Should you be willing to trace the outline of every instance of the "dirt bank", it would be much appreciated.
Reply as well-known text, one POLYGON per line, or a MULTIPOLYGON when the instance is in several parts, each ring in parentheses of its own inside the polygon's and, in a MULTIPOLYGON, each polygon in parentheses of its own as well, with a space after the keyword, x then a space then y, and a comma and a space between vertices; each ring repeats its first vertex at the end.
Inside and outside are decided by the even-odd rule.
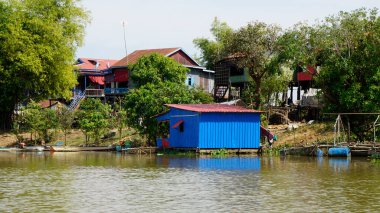
POLYGON ((270 130, 273 134, 277 135, 278 140, 274 144, 274 146, 291 145, 305 145, 312 144, 318 142, 332 142, 334 137, 333 124, 329 123, 315 123, 311 124, 301 123, 297 123, 298 128, 293 130, 288 128, 288 125, 269 125, 270 130))

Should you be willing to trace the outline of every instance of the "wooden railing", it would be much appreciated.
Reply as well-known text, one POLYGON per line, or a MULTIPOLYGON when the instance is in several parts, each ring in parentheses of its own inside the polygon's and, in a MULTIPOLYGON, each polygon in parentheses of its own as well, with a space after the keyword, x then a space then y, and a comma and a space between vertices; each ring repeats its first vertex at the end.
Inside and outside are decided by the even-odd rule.
POLYGON ((103 89, 86 89, 85 92, 85 96, 88 97, 103 97, 105 96, 104 91, 103 89))
POLYGON ((128 88, 105 88, 104 91, 105 95, 111 95, 124 94, 128 92, 128 88))

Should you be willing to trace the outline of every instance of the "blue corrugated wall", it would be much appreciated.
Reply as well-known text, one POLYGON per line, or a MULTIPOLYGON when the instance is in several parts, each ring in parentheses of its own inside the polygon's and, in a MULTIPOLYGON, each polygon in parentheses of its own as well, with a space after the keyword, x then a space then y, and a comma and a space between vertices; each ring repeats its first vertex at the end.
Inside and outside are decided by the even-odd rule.
POLYGON ((197 148, 199 140, 199 113, 190 111, 183 110, 172 108, 169 113, 170 121, 170 138, 169 136, 170 147, 189 148, 197 148), (180 127, 172 128, 174 124, 176 124, 180 120, 184 120, 184 131, 180 133, 180 127))
POLYGON ((250 149, 259 148, 260 144, 260 113, 201 113, 184 110, 173 108, 171 108, 169 112, 156 118, 159 120, 170 120, 170 136, 168 139, 170 147, 187 148, 193 148, 216 149, 224 148, 243 149, 250 149), (184 120, 184 131, 180 133, 180 127, 174 128, 172 127, 180 120, 184 120))
POLYGON ((255 148, 259 148, 260 144, 260 113, 202 113, 200 117, 199 132, 199 148, 237 148, 248 149, 255 148))

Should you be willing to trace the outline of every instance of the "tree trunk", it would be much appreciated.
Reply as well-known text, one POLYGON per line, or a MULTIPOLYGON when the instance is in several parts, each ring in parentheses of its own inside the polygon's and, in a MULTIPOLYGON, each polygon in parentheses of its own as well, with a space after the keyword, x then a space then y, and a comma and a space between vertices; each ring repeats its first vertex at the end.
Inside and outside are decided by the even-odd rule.
POLYGON ((12 126, 12 115, 13 115, 12 111, 0 111, 0 130, 6 131, 11 130, 12 126))
POLYGON ((122 138, 122 128, 119 128, 119 140, 123 139, 122 138))
POLYGON ((254 77, 255 85, 255 109, 259 109, 261 105, 261 97, 260 99, 261 91, 261 78, 256 77, 255 79, 254 77))
POLYGON ((66 146, 67 136, 66 138, 67 134, 67 131, 65 129, 64 134, 64 146, 66 146))

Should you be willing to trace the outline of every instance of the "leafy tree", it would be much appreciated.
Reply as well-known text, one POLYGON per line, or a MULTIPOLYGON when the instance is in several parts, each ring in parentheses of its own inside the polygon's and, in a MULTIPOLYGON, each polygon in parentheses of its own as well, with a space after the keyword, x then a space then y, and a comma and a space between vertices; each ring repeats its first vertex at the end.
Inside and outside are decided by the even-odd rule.
POLYGON ((135 89, 129 92, 124 101, 128 116, 128 124, 137 129, 140 133, 148 136, 149 141, 152 146, 157 134, 157 122, 154 116, 168 109, 163 105, 168 103, 175 104, 200 103, 208 103, 212 102, 211 96, 206 95, 202 92, 188 87, 184 83, 180 84, 171 82, 160 82, 159 84, 153 84, 149 83, 137 89, 135 89))
MULTIPOLYGON (((291 80, 292 75, 292 71, 286 68, 287 67, 282 67, 280 73, 271 74, 267 73, 263 78, 262 82, 261 95, 261 102, 266 104, 264 105, 268 107, 272 100, 276 103, 280 100, 277 99, 278 94, 283 93, 287 93, 289 83, 291 80)), ((254 100, 256 88, 254 81, 250 81, 247 86, 243 92, 242 96, 242 100, 246 103, 248 108, 254 108, 255 104, 254 100)))
POLYGON ((135 64, 131 65, 130 69, 131 73, 131 78, 135 87, 139 87, 146 84, 150 83, 155 84, 165 81, 174 82, 180 84, 184 83, 186 78, 186 74, 188 69, 183 66, 172 59, 155 53, 150 55, 141 57, 135 64))
POLYGON ((233 33, 231 41, 227 47, 227 51, 230 58, 240 67, 248 69, 249 74, 254 82, 255 89, 254 98, 254 106, 257 110, 261 105, 261 86, 262 80, 265 75, 280 72, 280 65, 278 62, 278 54, 279 48, 277 42, 280 34, 281 28, 275 25, 268 25, 262 22, 253 22, 244 27, 241 28, 233 33))
POLYGON ((58 124, 58 118, 57 114, 55 110, 48 108, 44 108, 46 109, 42 109, 42 113, 43 119, 41 123, 40 129, 40 133, 42 136, 45 143, 48 143, 52 141, 56 138, 57 134, 58 124))
POLYGON ((122 131, 126 126, 128 120, 127 118, 127 114, 126 110, 122 107, 122 101, 123 100, 119 99, 119 104, 116 105, 116 107, 118 108, 114 109, 114 114, 113 119, 114 117, 114 122, 117 127, 119 135, 119 139, 121 140, 122 136, 122 131))
POLYGON ((207 67, 208 69, 212 69, 215 63, 227 56, 226 50, 225 49, 229 42, 233 33, 233 29, 227 25, 227 23, 219 21, 216 17, 211 26, 210 30, 212 35, 215 38, 211 40, 206 38, 198 38, 194 39, 193 44, 201 50, 202 57, 200 58, 201 63, 207 67))
POLYGON ((31 136, 31 140, 33 140, 33 135, 35 136, 35 140, 36 138, 40 128, 38 128, 42 125, 41 123, 43 122, 42 109, 37 103, 32 100, 32 101, 28 103, 28 104, 22 111, 25 121, 26 129, 30 130, 31 136))
POLYGON ((31 131, 32 136, 34 133, 35 137, 35 141, 42 140, 46 143, 51 141, 54 135, 54 133, 49 133, 49 130, 53 129, 53 130, 57 128, 58 124, 57 117, 55 111, 51 109, 47 108, 43 109, 39 104, 33 101, 31 101, 22 112, 24 117, 25 123, 25 124, 30 131, 31 131))
POLYGON ((58 120, 59 128, 63 131, 64 135, 64 143, 65 147, 67 143, 67 135, 70 130, 71 129, 74 122, 75 117, 73 112, 69 109, 65 107, 60 107, 57 111, 58 116, 58 120))
POLYGON ((270 78, 271 74, 281 73, 280 69, 282 62, 279 57, 280 47, 278 44, 278 40, 280 36, 281 29, 275 25, 268 25, 262 22, 253 22, 237 30, 233 30, 226 23, 216 20, 212 23, 211 32, 215 39, 198 38, 194 40, 194 44, 201 50, 203 60, 207 67, 211 69, 219 60, 228 58, 239 67, 248 69, 250 77, 254 80, 250 83, 250 87, 255 89, 249 93, 253 96, 247 101, 255 108, 259 108, 261 104, 261 89, 262 79, 265 77, 270 78))
MULTIPOLYGON (((323 111, 330 112, 380 112, 380 79, 380 20, 377 9, 368 10, 364 9, 359 9, 351 12, 341 12, 337 15, 327 17, 324 21, 312 26, 297 26, 285 34, 284 37, 287 43, 296 44, 293 50, 288 51, 288 58, 320 67, 320 72, 317 78, 317 81, 322 90, 325 106, 323 111)), ((372 127, 373 118, 369 116, 349 116, 352 130, 358 137, 361 141, 370 137, 369 131, 372 127)))
POLYGON ((79 113, 78 111, 79 123, 81 129, 85 135, 86 139, 86 145, 92 135, 94 138, 94 143, 99 144, 101 136, 110 128, 111 114, 111 107, 107 104, 103 104, 100 99, 93 99, 89 98, 91 99, 86 99, 81 103, 79 113))
POLYGON ((69 97, 71 93, 70 89, 74 87, 76 83, 76 79, 74 74, 72 65, 74 60, 76 48, 81 44, 84 33, 84 29, 88 19, 86 11, 77 4, 78 0, 0 0, 0 7, 0 108, 0 122, 3 128, 8 127, 11 123, 11 116, 17 104, 32 98, 36 100, 51 97, 69 97))
POLYGON ((131 72, 133 81, 137 83, 137 87, 129 92, 123 101, 127 114, 127 120, 129 125, 137 129, 140 133, 148 136, 149 141, 152 146, 157 134, 157 123, 154 116, 167 110, 164 104, 171 103, 183 104, 188 103, 208 103, 212 101, 212 97, 200 90, 191 88, 185 85, 186 73, 187 69, 186 68, 169 58, 155 54, 150 56, 140 58, 138 62, 132 66, 131 72))

